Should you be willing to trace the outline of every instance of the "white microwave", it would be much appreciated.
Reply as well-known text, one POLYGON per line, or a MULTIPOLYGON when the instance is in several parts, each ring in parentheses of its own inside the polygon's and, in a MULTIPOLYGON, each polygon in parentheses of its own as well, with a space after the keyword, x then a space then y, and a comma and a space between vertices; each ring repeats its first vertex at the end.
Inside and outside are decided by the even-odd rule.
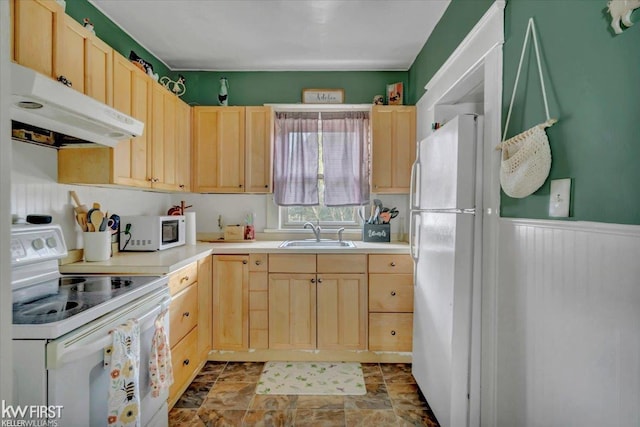
POLYGON ((122 216, 120 219, 120 232, 119 247, 120 251, 155 251, 162 250, 184 245, 186 240, 185 233, 185 216, 177 216, 122 216))

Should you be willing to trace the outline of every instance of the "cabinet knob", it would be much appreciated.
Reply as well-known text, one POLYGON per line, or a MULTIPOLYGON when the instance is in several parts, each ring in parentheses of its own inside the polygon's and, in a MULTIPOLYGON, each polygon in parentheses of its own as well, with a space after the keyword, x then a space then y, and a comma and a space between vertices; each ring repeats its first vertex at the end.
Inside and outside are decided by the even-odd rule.
POLYGON ((391 293, 391 296, 396 296, 396 292, 395 291, 391 291, 390 295, 391 293))
POLYGON ((396 263, 395 262, 391 262, 390 265, 391 267, 395 267, 396 265, 396 263))
POLYGON ((183 362, 184 367, 185 366, 188 366, 190 362, 190 360, 189 359, 185 359, 183 362))
POLYGON ((391 333, 392 336, 395 336, 396 335, 396 331, 392 330, 391 333))
POLYGON ((318 283, 322 283, 322 279, 320 278, 318 278, 317 281, 318 283))
POLYGON ((183 315, 185 317, 189 317, 190 313, 187 311, 188 312, 184 312, 183 315))
POLYGON ((315 284, 316 283, 316 279, 314 278, 313 278, 310 280, 312 281, 310 282, 315 284))
POLYGON ((179 187, 179 188, 184 189, 185 187, 185 185, 184 184, 180 184, 179 187))
POLYGON ((249 262, 247 260, 243 260, 242 262, 243 264, 247 264, 249 262))
POLYGON ((241 184, 239 184, 239 188, 242 188, 244 186, 241 184))
POLYGON ((264 188, 268 188, 268 185, 264 185, 264 188))
POLYGON ((259 265, 258 266, 262 264, 261 260, 256 260, 255 263, 255 265, 259 265))

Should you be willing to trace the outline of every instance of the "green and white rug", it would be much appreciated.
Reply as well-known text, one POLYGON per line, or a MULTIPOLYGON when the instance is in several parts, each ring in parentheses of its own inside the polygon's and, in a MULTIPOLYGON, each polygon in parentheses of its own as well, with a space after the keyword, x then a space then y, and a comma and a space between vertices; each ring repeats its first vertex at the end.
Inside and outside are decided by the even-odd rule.
POLYGON ((367 393, 360 363, 342 362, 266 362, 256 390, 256 394, 279 395, 363 395, 367 393))

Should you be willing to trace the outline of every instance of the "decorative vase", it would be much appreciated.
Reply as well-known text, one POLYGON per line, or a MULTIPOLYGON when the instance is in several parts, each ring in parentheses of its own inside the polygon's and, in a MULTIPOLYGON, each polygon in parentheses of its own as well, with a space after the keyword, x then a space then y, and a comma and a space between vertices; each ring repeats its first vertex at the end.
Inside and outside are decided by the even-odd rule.
POLYGON ((228 82, 226 78, 222 77, 220 79, 220 86, 218 96, 218 104, 221 106, 227 106, 228 104, 228 82))

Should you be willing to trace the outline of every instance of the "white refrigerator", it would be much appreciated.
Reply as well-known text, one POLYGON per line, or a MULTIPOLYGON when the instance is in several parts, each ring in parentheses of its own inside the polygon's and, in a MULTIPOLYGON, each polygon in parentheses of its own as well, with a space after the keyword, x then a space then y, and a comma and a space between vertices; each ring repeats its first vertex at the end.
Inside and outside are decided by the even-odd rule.
POLYGON ((479 285, 481 214, 479 203, 481 199, 480 176, 481 116, 471 115, 459 115, 418 143, 417 158, 412 171, 411 210, 411 252, 414 259, 414 286, 413 355, 412 373, 442 427, 469 427, 472 311, 473 287, 479 285))

